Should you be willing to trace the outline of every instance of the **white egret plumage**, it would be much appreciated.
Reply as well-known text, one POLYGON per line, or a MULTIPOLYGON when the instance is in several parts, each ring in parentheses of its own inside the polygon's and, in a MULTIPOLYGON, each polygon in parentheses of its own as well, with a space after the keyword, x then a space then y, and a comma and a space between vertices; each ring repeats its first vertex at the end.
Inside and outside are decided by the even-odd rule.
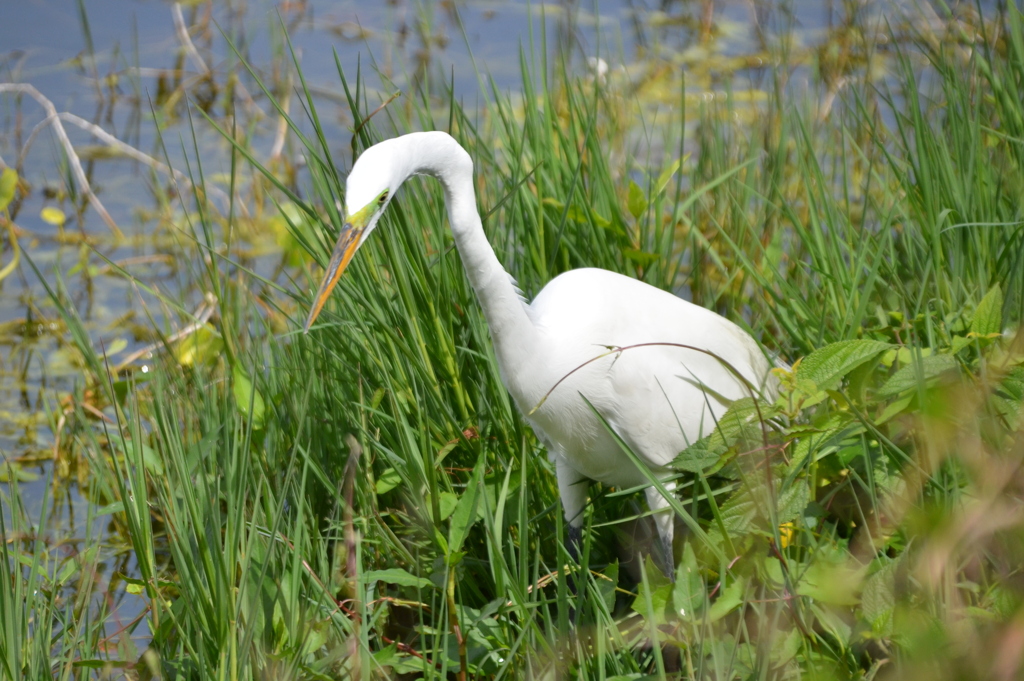
MULTIPOLYGON (((752 394, 768 383, 771 365, 756 342, 737 325, 715 313, 632 278, 600 269, 580 269, 563 273, 547 284, 530 303, 525 302, 488 243, 477 208, 471 156, 450 136, 441 132, 422 132, 387 140, 364 151, 351 170, 346 184, 346 221, 305 325, 307 333, 354 253, 370 234, 393 195, 408 177, 419 174, 434 176, 443 186, 452 233, 467 275, 486 318, 503 383, 553 458, 563 509, 570 528, 570 550, 579 537, 590 479, 621 488, 643 486, 650 481, 607 430, 602 419, 658 478, 670 477, 669 465, 686 446, 709 433, 732 401, 752 394), (608 348, 630 348, 609 354, 608 348)), ((663 544, 671 550, 673 527, 668 501, 651 485, 645 493, 663 544)))

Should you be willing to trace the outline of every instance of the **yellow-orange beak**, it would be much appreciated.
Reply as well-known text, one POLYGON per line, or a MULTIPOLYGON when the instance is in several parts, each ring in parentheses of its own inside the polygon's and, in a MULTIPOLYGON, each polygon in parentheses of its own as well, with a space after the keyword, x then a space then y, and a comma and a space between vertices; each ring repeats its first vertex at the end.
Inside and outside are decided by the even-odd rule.
POLYGON ((362 220, 354 220, 345 223, 340 233, 330 261, 326 269, 324 278, 314 300, 308 317, 304 326, 304 333, 307 333, 322 309, 330 293, 340 278, 351 259, 358 248, 365 225, 362 220))

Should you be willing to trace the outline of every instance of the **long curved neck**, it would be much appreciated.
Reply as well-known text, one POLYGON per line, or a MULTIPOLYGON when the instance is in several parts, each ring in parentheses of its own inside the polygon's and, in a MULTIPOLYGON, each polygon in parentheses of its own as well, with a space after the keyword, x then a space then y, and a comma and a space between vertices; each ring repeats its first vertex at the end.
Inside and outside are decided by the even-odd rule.
POLYGON ((415 133, 406 137, 416 137, 409 159, 413 166, 413 173, 431 175, 439 180, 444 189, 451 229, 467 275, 485 316, 500 364, 506 366, 519 354, 529 351, 536 332, 525 305, 507 273, 498 260, 484 232, 476 203, 473 176, 473 163, 468 153, 452 138, 443 132, 415 133))

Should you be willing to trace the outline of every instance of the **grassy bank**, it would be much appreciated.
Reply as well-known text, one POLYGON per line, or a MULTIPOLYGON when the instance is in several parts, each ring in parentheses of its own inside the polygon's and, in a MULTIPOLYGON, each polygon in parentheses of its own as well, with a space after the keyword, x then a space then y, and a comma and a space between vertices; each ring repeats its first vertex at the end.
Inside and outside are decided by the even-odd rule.
MULTIPOLYGON (((150 370, 113 369, 90 338, 55 273, 41 272, 85 369, 61 430, 61 457, 82 469, 90 514, 107 519, 126 543, 121 574, 97 594, 90 546, 70 557, 48 550, 11 474, 0 571, 0 654, 7 677, 250 678, 812 678, 1014 678, 1024 670, 1021 495, 1024 283, 1024 19, 1012 9, 1005 17, 963 17, 913 36, 850 37, 843 68, 819 54, 813 88, 798 94, 781 65, 757 97, 726 82, 688 87, 674 76, 578 76, 557 59, 523 57, 521 94, 482 86, 483 106, 469 110, 436 84, 390 102, 359 74, 339 74, 358 149, 409 129, 449 129, 474 157, 483 224, 499 258, 529 297, 560 272, 583 265, 609 268, 680 293, 735 320, 790 363, 776 404, 737 403, 715 434, 679 454, 681 506, 701 527, 680 537, 675 583, 642 559, 652 532, 636 491, 592 488, 575 597, 570 594, 563 523, 552 466, 501 386, 485 324, 446 228, 441 188, 426 179, 409 181, 345 276, 312 333, 298 331, 338 227, 347 158, 321 131, 318 103, 306 90, 290 112, 308 167, 304 181, 262 158, 236 129, 230 185, 244 186, 255 207, 182 198, 180 214, 197 290, 212 295, 216 312, 196 333, 166 342, 150 370), (284 285, 229 256, 259 208, 285 226, 284 285), (652 114, 653 89, 674 93, 652 114), (134 615, 119 607, 130 596, 142 606, 134 615), (857 76, 884 66, 884 80, 857 76)), ((201 152, 192 149, 191 183, 205 189, 201 152)))

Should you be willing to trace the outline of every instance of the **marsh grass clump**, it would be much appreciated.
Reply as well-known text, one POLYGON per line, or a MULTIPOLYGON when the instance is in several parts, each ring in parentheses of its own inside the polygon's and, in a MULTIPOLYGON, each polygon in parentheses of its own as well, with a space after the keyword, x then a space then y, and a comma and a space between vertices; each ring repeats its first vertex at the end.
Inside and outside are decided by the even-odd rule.
POLYGON ((784 358, 778 401, 737 400, 712 434, 681 452, 677 461, 681 506, 693 521, 677 542, 674 582, 646 559, 648 524, 632 490, 592 489, 579 565, 569 559, 552 466, 501 386, 486 327, 446 228, 441 190, 431 182, 408 181, 308 336, 298 331, 337 229, 346 161, 320 124, 326 114, 296 68, 299 105, 277 109, 307 164, 304 176, 262 158, 236 129, 220 126, 233 146, 230 185, 248 187, 254 206, 212 206, 198 161, 188 176, 196 192, 180 198, 187 253, 200 254, 188 274, 213 302, 193 334, 162 338, 148 370, 110 366, 88 335, 60 278, 49 289, 63 328, 82 359, 82 387, 63 414, 70 424, 58 452, 87 466, 89 513, 109 518, 131 559, 97 600, 88 550, 60 561, 40 537, 10 466, 3 543, 0 646, 7 676, 186 678, 1013 678, 1021 674, 1022 552, 1024 318, 1024 122, 1024 22, 1014 7, 995 18, 965 17, 909 38, 888 34, 885 78, 868 78, 870 51, 825 63, 819 99, 792 95, 780 66, 767 93, 697 99, 678 82, 678 106, 663 120, 644 120, 647 143, 638 142, 636 119, 650 103, 629 93, 666 84, 576 76, 565 61, 534 63, 522 55, 522 90, 515 98, 492 85, 476 110, 422 88, 391 102, 360 75, 338 74, 353 124, 353 152, 412 128, 449 130, 475 158, 481 216, 497 255, 528 296, 563 270, 590 265, 628 274, 723 312, 784 358), (287 231, 286 253, 273 278, 233 258, 233 242, 262 209, 287 231), (117 608, 126 593, 143 604, 128 622, 117 608))

